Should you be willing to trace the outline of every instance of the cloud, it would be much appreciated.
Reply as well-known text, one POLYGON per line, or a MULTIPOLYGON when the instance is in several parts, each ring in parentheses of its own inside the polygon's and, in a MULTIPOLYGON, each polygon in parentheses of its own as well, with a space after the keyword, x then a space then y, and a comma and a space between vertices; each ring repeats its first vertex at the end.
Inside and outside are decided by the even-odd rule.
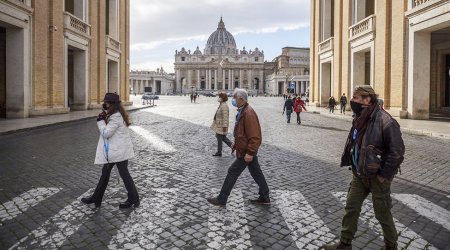
POLYGON ((143 60, 143 53, 159 53, 158 50, 165 49, 168 56, 172 58, 175 50, 193 42, 199 45, 202 50, 210 34, 217 29, 217 24, 222 16, 228 31, 234 35, 251 34, 268 34, 283 31, 289 31, 309 27, 309 8, 310 0, 229 0, 225 1, 215 0, 131 0, 130 5, 131 19, 130 17, 131 56, 136 58, 135 62, 143 60))

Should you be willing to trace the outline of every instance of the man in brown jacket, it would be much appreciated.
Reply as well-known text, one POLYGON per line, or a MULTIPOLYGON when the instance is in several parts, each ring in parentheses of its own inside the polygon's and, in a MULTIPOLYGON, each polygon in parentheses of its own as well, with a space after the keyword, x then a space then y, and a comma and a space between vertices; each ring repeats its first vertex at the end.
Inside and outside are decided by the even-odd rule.
POLYGON ((229 169, 221 190, 219 196, 215 198, 207 198, 208 202, 217 206, 225 206, 228 198, 238 178, 247 166, 251 175, 259 187, 259 198, 251 201, 252 203, 259 204, 270 204, 269 189, 264 176, 259 165, 258 160, 257 153, 262 141, 261 129, 257 114, 247 102, 248 95, 246 91, 247 90, 236 88, 233 94, 232 105, 238 107, 238 112, 236 116, 236 121, 234 129, 234 135, 235 141, 231 147, 236 150, 236 159, 229 169))

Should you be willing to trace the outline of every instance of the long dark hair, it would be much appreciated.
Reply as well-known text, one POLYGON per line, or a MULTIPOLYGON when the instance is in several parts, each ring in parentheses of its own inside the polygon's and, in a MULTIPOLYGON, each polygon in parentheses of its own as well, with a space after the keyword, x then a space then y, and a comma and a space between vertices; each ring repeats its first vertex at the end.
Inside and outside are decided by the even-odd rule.
POLYGON ((113 114, 117 112, 121 112, 120 113, 127 127, 131 124, 128 113, 126 111, 123 107, 121 103, 122 102, 117 102, 113 103, 109 103, 111 106, 112 107, 111 114, 113 114))

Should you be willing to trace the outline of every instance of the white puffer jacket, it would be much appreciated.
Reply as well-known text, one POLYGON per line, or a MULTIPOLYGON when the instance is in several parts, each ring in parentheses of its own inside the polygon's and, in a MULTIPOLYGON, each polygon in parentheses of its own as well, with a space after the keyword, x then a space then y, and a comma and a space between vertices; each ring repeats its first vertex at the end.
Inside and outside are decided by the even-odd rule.
POLYGON ((110 116, 107 125, 104 120, 98 121, 97 124, 100 132, 100 136, 97 147, 95 160, 94 164, 102 164, 120 162, 134 157, 134 153, 133 146, 129 132, 129 130, 124 121, 119 111, 110 116))

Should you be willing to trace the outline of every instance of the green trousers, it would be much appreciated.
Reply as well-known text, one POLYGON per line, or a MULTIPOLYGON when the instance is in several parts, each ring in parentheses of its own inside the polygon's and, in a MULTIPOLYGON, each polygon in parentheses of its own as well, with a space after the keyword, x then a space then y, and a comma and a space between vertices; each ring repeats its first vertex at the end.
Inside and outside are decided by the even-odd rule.
POLYGON ((391 212, 392 204, 390 194, 391 180, 384 180, 382 184, 376 177, 370 178, 361 178, 354 176, 348 192, 345 210, 345 214, 342 222, 341 239, 342 243, 351 244, 355 234, 357 231, 358 221, 362 205, 369 193, 372 193, 372 198, 375 217, 381 225, 383 232, 385 246, 396 250, 398 236, 391 212))

